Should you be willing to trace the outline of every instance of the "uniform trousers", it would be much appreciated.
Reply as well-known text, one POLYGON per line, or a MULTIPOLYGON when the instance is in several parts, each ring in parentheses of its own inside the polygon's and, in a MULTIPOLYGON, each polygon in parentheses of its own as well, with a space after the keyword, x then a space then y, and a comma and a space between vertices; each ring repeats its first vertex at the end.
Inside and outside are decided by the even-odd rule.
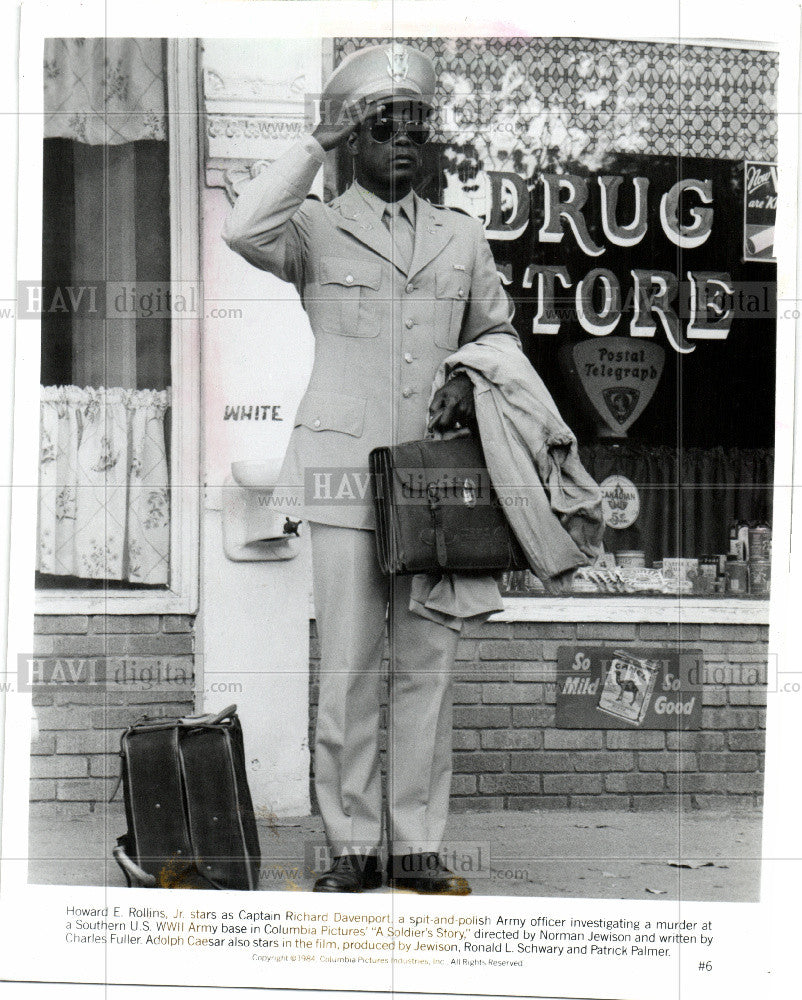
POLYGON ((389 818, 388 847, 391 854, 435 852, 440 848, 447 817, 452 771, 452 673, 459 632, 409 611, 410 577, 385 577, 379 568, 373 531, 311 523, 314 599, 321 653, 319 702, 314 755, 315 789, 332 854, 375 853, 382 842, 382 795, 380 757, 381 706, 386 676, 382 666, 385 628, 387 624, 390 662, 387 725, 387 801, 389 818))

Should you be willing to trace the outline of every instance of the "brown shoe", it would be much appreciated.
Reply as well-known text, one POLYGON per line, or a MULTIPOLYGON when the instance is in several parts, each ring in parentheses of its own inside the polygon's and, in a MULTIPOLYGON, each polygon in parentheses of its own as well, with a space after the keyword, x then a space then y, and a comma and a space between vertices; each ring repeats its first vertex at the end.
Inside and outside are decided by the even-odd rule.
POLYGON ((388 883, 392 888, 409 890, 422 894, 436 894, 462 896, 470 894, 471 889, 466 879, 456 875, 443 864, 437 853, 425 853, 391 856, 389 864, 389 876, 388 883))
POLYGON ((382 874, 375 855, 364 855, 350 854, 335 857, 331 868, 316 880, 313 888, 313 892, 350 892, 354 893, 382 887, 382 874))

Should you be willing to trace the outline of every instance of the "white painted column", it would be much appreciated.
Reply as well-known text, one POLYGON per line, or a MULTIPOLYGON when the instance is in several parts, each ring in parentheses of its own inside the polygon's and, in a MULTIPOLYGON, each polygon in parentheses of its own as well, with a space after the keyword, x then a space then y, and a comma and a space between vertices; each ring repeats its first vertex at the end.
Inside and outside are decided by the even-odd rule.
POLYGON ((206 488, 202 515, 201 598, 197 643, 198 665, 204 687, 203 708, 210 711, 236 701, 244 728, 251 789, 257 811, 264 815, 309 814, 308 682, 310 565, 307 534, 297 559, 271 562, 232 562, 224 556, 221 531, 221 487, 230 474, 231 461, 279 462, 287 445, 293 417, 311 370, 313 338, 294 288, 249 265, 227 248, 220 235, 230 205, 223 184, 256 159, 272 160, 312 123, 304 119, 307 93, 320 93, 322 56, 321 40, 235 41, 216 39, 203 42, 202 62, 206 119, 206 183, 202 201, 202 270, 206 315, 203 338, 203 464, 206 488))

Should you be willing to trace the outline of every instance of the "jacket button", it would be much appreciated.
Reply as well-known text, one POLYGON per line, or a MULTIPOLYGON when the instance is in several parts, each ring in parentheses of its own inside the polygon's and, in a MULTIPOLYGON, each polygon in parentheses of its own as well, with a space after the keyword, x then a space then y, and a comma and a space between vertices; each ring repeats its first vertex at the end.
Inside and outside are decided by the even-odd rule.
POLYGON ((405 321, 405 325, 407 329, 411 329, 415 324, 413 320, 412 319, 408 319, 405 321))
POLYGON ((412 363, 414 359, 411 353, 408 352, 404 354, 404 361, 408 363, 412 363))
POLYGON ((354 279, 353 275, 349 274, 347 274, 345 279, 346 283, 351 284, 353 283, 354 279))
POLYGON ((411 283, 408 283, 406 287, 406 292, 409 293, 413 292, 415 289, 415 285, 411 283))
POLYGON ((405 387, 402 392, 402 396, 405 398, 409 398, 412 395, 413 391, 410 387, 405 387))
POLYGON ((458 291, 458 296, 460 297, 464 297, 464 292, 463 288, 459 288, 458 291))
POLYGON ((313 422, 313 426, 318 429, 321 425, 320 419, 315 419, 313 422))

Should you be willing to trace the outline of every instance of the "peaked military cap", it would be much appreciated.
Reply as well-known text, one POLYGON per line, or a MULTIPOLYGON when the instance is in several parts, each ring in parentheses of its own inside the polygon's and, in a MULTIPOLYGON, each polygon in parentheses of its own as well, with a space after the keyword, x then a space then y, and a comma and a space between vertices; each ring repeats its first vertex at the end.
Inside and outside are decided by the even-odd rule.
POLYGON ((436 75, 432 60, 422 52, 402 43, 391 42, 362 49, 346 57, 335 70, 324 88, 321 100, 321 112, 328 120, 337 121, 344 114, 353 114, 356 121, 362 120, 376 103, 389 99, 414 101, 430 109, 434 106, 436 75))

